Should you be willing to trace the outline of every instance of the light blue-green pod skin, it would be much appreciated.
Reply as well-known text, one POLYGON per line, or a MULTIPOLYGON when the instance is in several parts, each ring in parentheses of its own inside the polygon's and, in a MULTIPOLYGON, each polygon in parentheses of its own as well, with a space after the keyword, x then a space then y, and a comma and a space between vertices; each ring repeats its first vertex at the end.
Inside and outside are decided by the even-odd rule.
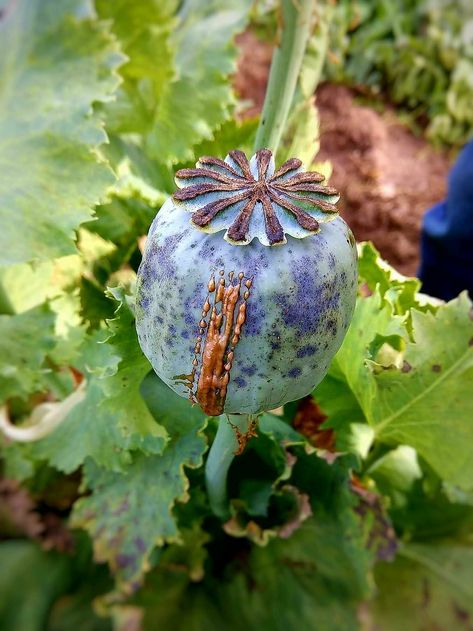
POLYGON ((252 279, 246 317, 240 340, 236 347, 224 407, 224 413, 255 414, 275 408, 309 394, 323 378, 333 357, 342 343, 353 313, 357 290, 357 257, 355 241, 349 227, 340 217, 320 225, 320 233, 301 239, 287 236, 287 244, 268 248, 255 239, 248 245, 232 245, 223 239, 223 232, 207 234, 191 226, 189 213, 174 204, 170 197, 159 212, 150 229, 137 281, 136 322, 140 345, 159 377, 180 396, 189 397, 189 390, 177 376, 190 373, 204 304, 208 296, 208 280, 214 275, 218 283, 220 270, 224 270, 226 280, 231 270, 252 279))

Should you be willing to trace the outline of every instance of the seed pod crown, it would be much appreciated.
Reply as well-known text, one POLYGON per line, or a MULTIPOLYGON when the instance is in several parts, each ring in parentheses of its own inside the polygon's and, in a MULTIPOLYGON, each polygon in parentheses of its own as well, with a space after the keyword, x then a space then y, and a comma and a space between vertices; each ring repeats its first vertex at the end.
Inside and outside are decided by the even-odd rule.
POLYGON ((339 214, 335 205, 339 198, 337 191, 321 184, 325 177, 317 172, 304 172, 300 159, 294 158, 288 160, 276 171, 271 150, 261 148, 249 161, 243 152, 238 150, 231 151, 224 160, 213 157, 200 157, 194 169, 182 169, 176 173, 176 183, 180 189, 173 196, 176 203, 192 213, 191 222, 197 229, 210 233, 226 230, 224 237, 229 243, 236 245, 248 245, 255 237, 265 246, 281 245, 287 243, 286 234, 299 239, 317 233, 320 229, 320 224, 334 219, 339 214))

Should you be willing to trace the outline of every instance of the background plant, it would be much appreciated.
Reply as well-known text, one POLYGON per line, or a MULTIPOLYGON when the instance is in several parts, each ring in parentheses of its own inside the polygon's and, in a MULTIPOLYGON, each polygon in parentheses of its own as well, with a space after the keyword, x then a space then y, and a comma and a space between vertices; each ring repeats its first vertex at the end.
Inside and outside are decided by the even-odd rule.
POLYGON ((330 51, 326 66, 327 77, 371 90, 375 94, 383 93, 395 103, 401 105, 411 122, 427 125, 427 135, 432 141, 449 145, 462 145, 470 138, 473 124, 470 104, 473 96, 473 15, 471 3, 461 0, 404 0, 371 2, 362 0, 341 0, 331 12, 330 33, 330 51))
MULTIPOLYGON (((312 628, 344 630, 376 625, 383 629, 466 628, 473 611, 472 491, 473 487, 472 304, 465 295, 445 305, 420 295, 418 281, 401 277, 382 261, 370 244, 361 246, 359 295, 352 327, 326 378, 310 398, 261 417, 258 434, 230 472, 231 519, 223 525, 211 513, 204 490, 203 461, 216 424, 163 387, 138 348, 130 305, 142 239, 158 207, 174 188, 173 171, 208 153, 222 156, 235 146, 250 151, 256 128, 255 121, 237 122, 231 82, 237 52, 232 40, 248 23, 251 3, 220 1, 90 3, 82 0, 21 0, 3 3, 0 24, 0 216, 0 369, 1 425, 5 434, 45 421, 44 403, 56 404, 61 421, 51 433, 31 443, 1 438, 2 466, 0 525, 0 629, 118 629, 141 620, 142 628, 312 628), (82 399, 68 411, 63 402, 82 384, 82 399)), ((283 150, 296 153, 309 164, 316 152, 313 93, 324 51, 313 42, 308 50, 283 150)), ((313 27, 327 33, 327 24, 320 20, 313 27)))

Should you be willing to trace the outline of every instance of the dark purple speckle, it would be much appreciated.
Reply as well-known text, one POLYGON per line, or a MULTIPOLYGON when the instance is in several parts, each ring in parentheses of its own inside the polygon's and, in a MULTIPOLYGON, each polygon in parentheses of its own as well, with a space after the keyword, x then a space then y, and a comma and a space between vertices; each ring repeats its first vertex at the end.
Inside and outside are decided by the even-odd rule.
POLYGON ((276 294, 274 300, 281 309, 285 325, 294 329, 301 335, 315 332, 319 329, 321 322, 329 311, 338 308, 340 297, 338 289, 334 280, 330 281, 320 282, 319 274, 311 257, 303 257, 298 261, 293 263, 293 273, 296 291, 292 296, 285 293, 276 294))
POLYGON ((298 359, 299 358, 308 357, 314 355, 317 349, 318 348, 314 345, 308 345, 303 347, 298 350, 296 355, 298 359))
POLYGON ((256 364, 253 364, 249 366, 243 366, 240 371, 249 377, 251 377, 255 375, 257 371, 257 367, 256 364))
POLYGON ((139 552, 144 553, 146 550, 147 549, 145 541, 140 537, 136 537, 134 541, 135 543, 135 545, 139 552))
POLYGON ((237 377, 233 379, 233 381, 239 388, 243 388, 246 387, 247 383, 245 379, 240 376, 237 377))

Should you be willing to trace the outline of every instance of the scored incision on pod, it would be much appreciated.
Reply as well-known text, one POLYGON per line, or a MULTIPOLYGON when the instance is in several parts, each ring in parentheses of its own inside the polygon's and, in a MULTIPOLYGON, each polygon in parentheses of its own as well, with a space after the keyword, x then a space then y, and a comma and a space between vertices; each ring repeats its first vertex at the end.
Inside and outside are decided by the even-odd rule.
POLYGON ((204 412, 209 415, 219 415, 223 412, 233 359, 246 317, 246 303, 250 295, 251 279, 245 279, 245 274, 240 271, 236 277, 233 271, 228 274, 228 282, 224 279, 225 274, 224 270, 220 270, 217 283, 213 274, 208 283, 208 296, 203 306, 199 326, 199 332, 194 349, 193 366, 190 375, 176 375, 175 380, 179 383, 183 383, 189 390, 189 398, 194 403, 198 402, 204 412), (198 368, 200 372, 196 383, 198 368))

